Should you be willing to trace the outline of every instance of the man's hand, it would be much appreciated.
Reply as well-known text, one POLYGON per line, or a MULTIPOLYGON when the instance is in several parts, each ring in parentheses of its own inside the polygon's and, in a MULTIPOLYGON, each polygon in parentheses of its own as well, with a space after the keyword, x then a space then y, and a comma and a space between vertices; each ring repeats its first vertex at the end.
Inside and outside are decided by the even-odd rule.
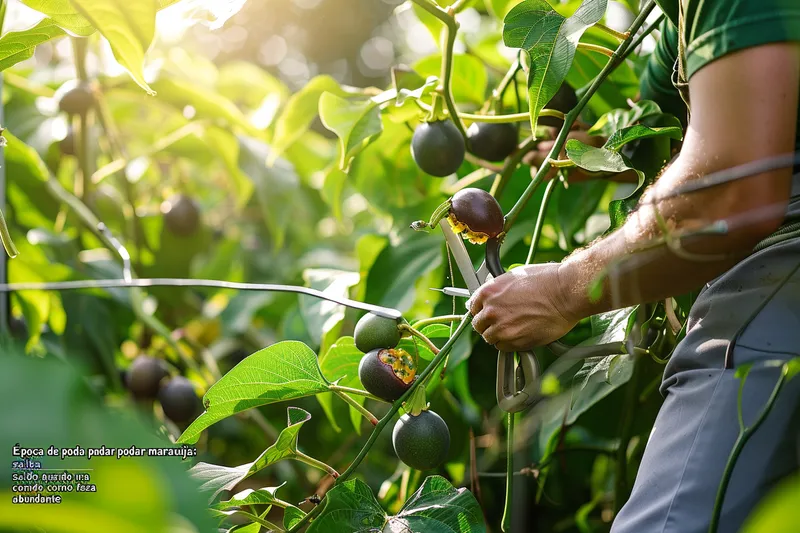
POLYGON ((528 349, 557 340, 574 327, 578 319, 568 316, 559 277, 559 263, 550 263, 519 267, 483 285, 466 304, 474 317, 473 326, 489 344, 495 345, 501 351, 510 352, 528 349))

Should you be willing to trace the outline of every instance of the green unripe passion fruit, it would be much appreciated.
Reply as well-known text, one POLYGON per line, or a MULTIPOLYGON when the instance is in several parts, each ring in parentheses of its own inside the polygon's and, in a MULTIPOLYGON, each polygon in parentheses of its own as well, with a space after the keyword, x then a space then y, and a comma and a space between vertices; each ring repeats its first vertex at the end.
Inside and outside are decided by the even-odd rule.
POLYGON ((418 416, 404 415, 400 418, 394 427, 392 437, 395 452, 399 459, 409 467, 419 470, 428 470, 437 467, 446 459, 450 444, 450 435, 448 427, 444 420, 437 414, 431 411, 422 411, 418 416))
MULTIPOLYGON (((578 102, 577 96, 573 88, 565 81, 562 84, 557 92, 545 106, 545 108, 557 110, 566 114, 576 107, 578 102)), ((563 124, 563 120, 555 117, 539 117, 538 121, 538 125, 560 128, 563 124)))
POLYGON ((356 347, 361 351, 365 353, 378 348, 395 348, 401 339, 401 333, 398 327, 398 321, 370 313, 363 316, 358 322, 355 327, 354 336, 356 347))
POLYGON ((412 384, 416 375, 416 369, 413 359, 404 349, 375 349, 364 355, 360 362, 358 371, 360 380, 365 389, 372 394, 387 401, 392 402, 401 397, 412 384))
POLYGON ((185 423, 191 421, 200 410, 200 401, 195 391, 193 384, 186 378, 182 376, 176 376, 164 384, 159 391, 158 398, 165 415, 174 422, 179 423, 185 423))
POLYGON ((456 172, 464 160, 465 152, 465 144, 464 139, 457 127, 449 120, 422 123, 416 128, 413 135, 411 145, 412 156, 421 170, 433 176, 440 177, 448 176, 456 172))
POLYGON ((518 133, 517 129, 514 125, 507 123, 489 123, 475 122, 467 129, 467 134, 470 152, 480 158, 489 161, 501 161, 507 158, 516 149, 518 140, 518 133))
POLYGON ((503 232, 504 226, 504 215, 502 209, 496 199, 486 191, 475 188, 466 188, 457 192, 451 199, 451 208, 447 219, 456 233, 463 233, 463 237, 476 244, 481 244, 503 232))
POLYGON ((164 217, 164 223, 167 229, 176 236, 187 237, 195 233, 198 229, 200 225, 200 209, 197 203, 191 198, 183 194, 179 194, 171 197, 162 203, 161 207, 161 211, 164 217))
POLYGON ((85 82, 80 82, 76 80, 70 80, 62 85, 55 94, 55 98, 58 100, 59 110, 70 115, 85 115, 95 104, 95 98, 90 85, 85 82))
POLYGON ((125 385, 130 391, 134 398, 142 400, 147 399, 155 399, 159 392, 161 380, 168 376, 168 372, 166 367, 163 362, 159 359, 143 355, 136 357, 125 373, 125 385))

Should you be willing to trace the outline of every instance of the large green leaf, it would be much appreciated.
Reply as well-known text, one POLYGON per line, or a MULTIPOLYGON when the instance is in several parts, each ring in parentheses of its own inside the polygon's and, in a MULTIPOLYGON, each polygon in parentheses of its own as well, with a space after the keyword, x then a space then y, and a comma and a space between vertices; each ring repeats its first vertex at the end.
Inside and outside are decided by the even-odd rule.
POLYGON ((665 136, 674 139, 680 140, 683 135, 681 128, 673 126, 672 127, 652 128, 642 125, 633 125, 621 129, 614 132, 607 140, 604 145, 604 148, 614 151, 619 151, 624 145, 637 140, 661 136, 665 136))
POLYGON ((22 31, 10 32, 4 35, 0 40, 0 71, 4 70, 20 62, 32 57, 36 46, 54 38, 63 36, 65 33, 52 19, 45 18, 33 28, 22 31))
POLYGON ((162 77, 151 85, 157 91, 159 100, 167 102, 182 110, 185 106, 190 105, 195 111, 197 119, 224 121, 229 126, 234 126, 251 136, 258 137, 262 135, 261 131, 252 124, 232 101, 221 95, 196 84, 173 78, 162 77))
MULTIPOLYGON (((463 54, 454 54, 452 60, 452 78, 454 82, 452 86, 453 97, 457 102, 479 106, 484 102, 488 81, 488 76, 485 67, 479 59, 471 55, 463 54)), ((414 70, 425 78, 440 75, 442 58, 440 54, 435 54, 420 60, 413 65, 414 70)))
MULTIPOLYGON (((323 375, 331 382, 336 382, 342 386, 363 389, 358 374, 358 368, 360 361, 364 354, 356 347, 353 337, 342 337, 336 341, 320 359, 320 364, 323 375)), ((334 428, 337 432, 341 430, 336 419, 333 408, 334 395, 330 393, 317 395, 318 400, 334 428)), ((351 407, 351 420, 355 429, 359 433, 363 419, 361 414, 351 407)), ((355 400, 363 405, 365 398, 361 396, 352 396, 355 400)))
POLYGON ((662 112, 658 104, 650 100, 642 100, 637 102, 629 109, 615 109, 604 114, 596 122, 587 132, 593 135, 602 135, 608 138, 620 129, 636 124, 649 117, 662 114, 662 112))
POLYGON ((608 0, 585 0, 571 17, 566 18, 559 14, 544 0, 526 0, 511 10, 505 18, 503 33, 504 41, 507 46, 525 50, 530 60, 528 85, 531 125, 535 129, 539 113, 550 99, 554 96, 570 70, 580 37, 586 29, 599 21, 605 13, 608 0))
POLYGON ((632 168, 626 160, 624 156, 618 152, 605 148, 593 147, 575 139, 569 139, 566 144, 566 154, 569 159, 579 167, 592 172, 609 172, 618 173, 623 172, 632 168))
POLYGON ((77 8, 72 4, 70 0, 21 0, 24 4, 33 9, 48 16, 51 19, 59 26, 79 36, 88 36, 95 32, 95 28, 89 20, 78 12, 77 8))
POLYGON ((387 516, 366 484, 359 480, 351 480, 336 486, 326 495, 323 511, 308 529, 308 533, 378 533, 382 531, 404 533, 439 531, 451 533, 481 533, 486 531, 483 514, 477 501, 471 493, 463 488, 457 489, 441 476, 429 476, 422 485, 408 500, 396 516, 387 516))
POLYGON ((800 475, 796 474, 783 481, 763 499, 746 521, 742 530, 743 533, 790 533, 794 530, 797 523, 797 506, 800 501, 800 475))
POLYGON ((358 100, 342 98, 330 92, 324 92, 321 96, 319 102, 319 116, 324 126, 335 133, 339 139, 339 168, 347 172, 353 158, 380 134, 383 130, 379 107, 373 100, 358 100))
POLYGON ((353 92, 343 89, 335 79, 327 75, 320 75, 309 81, 302 89, 291 96, 275 124, 275 130, 271 146, 272 150, 267 163, 272 164, 307 130, 318 113, 320 98, 325 91, 341 97, 354 94, 353 92))
POLYGON ((266 487, 254 490, 252 489, 246 489, 234 495, 231 499, 219 502, 213 506, 214 509, 223 510, 239 507, 254 505, 258 505, 275 506, 283 508, 286 516, 285 523, 287 528, 291 526, 291 521, 296 517, 301 518, 306 514, 296 507, 276 497, 277 490, 286 484, 284 483, 276 487, 266 487))
POLYGON ((254 407, 311 395, 327 391, 329 383, 321 373, 315 353, 305 344, 295 341, 283 341, 263 349, 249 356, 231 370, 209 389, 203 399, 205 410, 183 433, 179 439, 180 443, 193 443, 197 441, 201 432, 211 425, 227 417, 254 407))
MULTIPOLYGON (((255 461, 235 467, 228 467, 201 462, 198 463, 189 470, 190 474, 197 480, 202 482, 202 489, 211 492, 210 502, 223 490, 230 490, 244 479, 277 462, 286 459, 294 459, 298 456, 297 448, 299 432, 302 427, 311 417, 307 411, 296 407, 289 407, 287 411, 288 423, 287 427, 280 432, 275 443, 262 452, 255 461)), ((220 506, 224 504, 218 504, 217 508, 225 508, 220 506)))
POLYGON ((70 0, 79 13, 85 17, 108 41, 118 62, 127 69, 134 81, 150 94, 155 94, 145 80, 143 71, 144 57, 152 42, 155 32, 155 18, 158 7, 156 0, 138 0, 134 2, 123 0, 70 0))

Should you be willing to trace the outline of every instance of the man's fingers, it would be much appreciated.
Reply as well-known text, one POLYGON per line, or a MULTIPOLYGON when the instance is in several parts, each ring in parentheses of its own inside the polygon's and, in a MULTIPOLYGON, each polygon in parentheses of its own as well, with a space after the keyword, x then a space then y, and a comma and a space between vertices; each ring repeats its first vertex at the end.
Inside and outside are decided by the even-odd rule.
POLYGON ((483 333, 490 325, 487 320, 486 314, 482 312, 475 315, 472 321, 472 325, 474 330, 478 332, 479 334, 483 335, 483 333))

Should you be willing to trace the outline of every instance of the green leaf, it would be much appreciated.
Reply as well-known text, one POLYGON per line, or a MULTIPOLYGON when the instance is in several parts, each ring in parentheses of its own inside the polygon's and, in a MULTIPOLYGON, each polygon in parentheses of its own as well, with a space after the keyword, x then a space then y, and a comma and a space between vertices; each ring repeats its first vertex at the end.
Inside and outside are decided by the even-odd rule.
POLYGON ((796 357, 786 362, 787 368, 786 381, 788 381, 795 377, 800 371, 800 357, 796 357))
POLYGON ((158 98, 171 104, 181 110, 188 105, 195 109, 196 119, 207 119, 224 121, 230 126, 236 126, 249 135, 259 138, 263 133, 252 124, 232 101, 222 95, 202 87, 202 86, 178 79, 162 77, 151 85, 158 93, 158 98))
POLYGON ((297 454, 297 448, 299 432, 305 422, 309 421, 311 416, 307 411, 296 407, 287 408, 288 426, 280 432, 275 443, 262 452, 255 461, 235 467, 226 467, 202 462, 198 463, 189 470, 190 474, 196 479, 203 482, 201 488, 212 492, 209 501, 213 500, 222 490, 230 490, 240 482, 248 477, 281 460, 295 458, 297 454))
POLYGON ((386 522, 386 516, 369 487, 362 480, 354 479, 334 486, 326 495, 323 510, 307 529, 307 533, 377 533, 382 531, 386 522))
POLYGON ((254 190, 254 186, 251 180, 241 169, 238 164, 240 153, 240 147, 238 139, 231 133, 224 129, 216 127, 208 127, 203 130, 201 137, 205 142, 209 149, 217 155, 229 174, 235 192, 236 206, 240 209, 244 208, 252 196, 254 190))
POLYGON ((309 127, 318 112, 320 98, 324 92, 328 92, 341 97, 354 94, 353 92, 343 89, 335 79, 327 75, 320 75, 309 81, 302 89, 291 96, 275 124, 275 130, 271 145, 272 151, 268 160, 268 165, 272 165, 309 127))
POLYGON ((535 129, 540 111, 555 94, 570 70, 580 37, 586 29, 599 21, 605 13, 608 0, 585 0, 571 17, 566 18, 559 14, 544 0, 526 0, 509 11, 504 21, 503 37, 506 46, 525 50, 530 60, 530 66, 528 79, 529 103, 532 129, 535 129))
MULTIPOLYGON (((323 336, 342 321, 345 315, 345 307, 335 303, 309 296, 301 295, 299 298, 300 310, 310 335, 317 344, 321 343, 323 336)), ((326 294, 337 297, 348 297, 351 287, 355 286, 360 280, 360 275, 356 272, 333 269, 320 268, 303 270, 303 277, 307 287, 318 290, 326 294)))
POLYGON ((797 505, 800 500, 800 475, 795 474, 783 481, 760 502, 754 511, 748 518, 743 527, 742 533, 790 533, 794 528, 793 524, 797 525, 797 505))
MULTIPOLYGON (((476 107, 482 105, 485 99, 488 82, 488 75, 482 62, 474 56, 465 54, 454 54, 452 60, 452 79, 456 81, 452 85, 453 98, 459 103, 472 104, 476 107)), ((412 66, 422 77, 440 76, 442 58, 440 54, 435 54, 419 60, 412 66)))
POLYGON ((670 138, 679 140, 684 136, 681 127, 672 127, 652 128, 641 125, 633 125, 618 130, 609 137, 604 145, 604 148, 610 150, 618 152, 624 145, 637 140, 661 136, 665 136, 670 138))
POLYGON ((414 89, 407 89, 405 88, 398 90, 396 98, 396 105, 401 106, 405 104, 408 99, 420 100, 425 96, 433 92, 438 83, 438 77, 434 76, 430 76, 414 89))
POLYGON ((151 95, 155 94, 145 80, 143 71, 144 57, 152 42, 155 32, 155 18, 158 6, 155 0, 138 0, 134 2, 123 0, 105 0, 101 2, 94 0, 70 0, 80 14, 84 16, 108 41, 118 62, 126 68, 136 83, 151 95))
POLYGON ((407 500, 398 514, 394 516, 387 516, 366 484, 359 480, 351 480, 334 487, 326 496, 323 510, 309 528, 307 533, 377 533, 383 531, 401 533, 443 531, 455 533, 484 533, 486 529, 482 511, 475 497, 466 488, 456 489, 442 476, 431 476, 426 478, 421 487, 407 500))
POLYGON ((465 488, 456 489, 444 478, 440 476, 431 476, 426 478, 422 485, 406 502, 400 512, 395 516, 389 518, 390 531, 449 531, 463 533, 482 533, 486 531, 486 527, 482 511, 474 495, 465 488))
MULTIPOLYGON (((340 337, 320 359, 320 365, 323 375, 330 381, 346 387, 363 389, 358 374, 358 368, 360 361, 364 354, 356 347, 353 337, 340 337)), ((334 395, 330 393, 317 395, 317 398, 332 425, 337 432, 341 430, 334 416, 333 407, 334 395)), ((363 416, 350 406, 352 422, 356 430, 359 434, 363 416)), ((366 397, 353 395, 352 398, 363 405, 366 397)))
POLYGON ((614 134, 617 130, 636 124, 646 118, 662 114, 660 107, 658 104, 650 100, 642 100, 637 102, 629 109, 615 109, 606 113, 602 116, 596 122, 587 132, 592 135, 601 135, 607 138, 614 134))
POLYGON ((321 373, 315 353, 305 344, 295 341, 283 341, 263 349, 249 356, 222 377, 219 381, 209 388, 203 399, 205 410, 183 433, 179 439, 178 443, 193 443, 197 441, 201 432, 218 421, 251 408, 272 403, 308 396, 327 391, 329 383, 321 373))
POLYGON ((95 28, 87 18, 80 14, 74 5, 68 0, 21 0, 24 4, 33 9, 48 16, 57 25, 79 36, 88 36, 95 32, 95 28))
POLYGON ((283 507, 287 504, 274 495, 286 482, 284 483, 276 487, 266 487, 255 490, 253 489, 246 489, 236 494, 229 499, 219 502, 212 507, 221 510, 248 505, 273 505, 283 507))
POLYGON ((53 20, 45 18, 33 28, 22 31, 10 32, 4 35, 0 39, 0 71, 4 70, 20 62, 32 57, 36 46, 52 39, 65 35, 65 33, 53 20))
POLYGON ((319 102, 319 116, 324 126, 335 133, 339 139, 339 168, 346 172, 353 158, 379 135, 383 130, 379 108, 376 103, 371 100, 362 101, 345 99, 329 92, 324 92, 321 96, 319 102))

